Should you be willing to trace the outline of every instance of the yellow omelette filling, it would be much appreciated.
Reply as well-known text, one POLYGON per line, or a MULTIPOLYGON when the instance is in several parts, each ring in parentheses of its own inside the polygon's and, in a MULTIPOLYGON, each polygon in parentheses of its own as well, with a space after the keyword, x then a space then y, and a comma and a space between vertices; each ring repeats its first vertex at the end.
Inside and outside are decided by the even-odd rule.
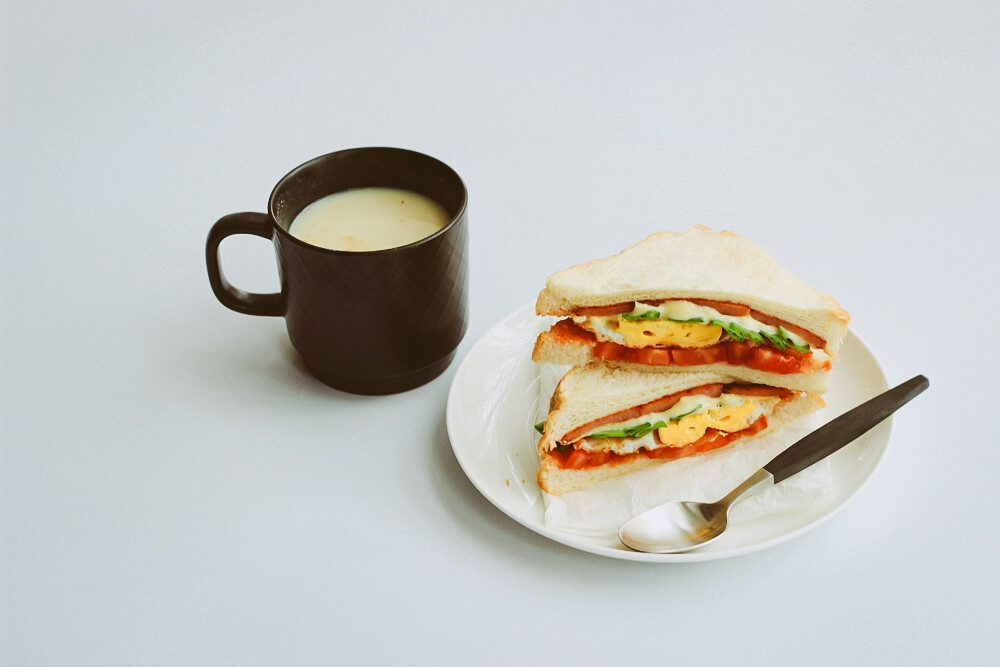
POLYGON ((715 325, 673 322, 668 320, 636 321, 620 320, 617 324, 618 332, 624 337, 624 344, 630 347, 659 346, 671 346, 688 348, 709 346, 719 342, 724 328, 715 325))
POLYGON ((742 405, 722 407, 708 410, 703 413, 691 415, 667 424, 667 426, 656 429, 659 440, 666 446, 678 447, 688 445, 702 438, 708 429, 712 428, 730 433, 741 430, 749 426, 753 421, 752 417, 757 407, 756 402, 747 399, 742 405))
POLYGON ((625 437, 615 436, 593 437, 589 435, 576 442, 575 446, 586 451, 610 451, 620 454, 628 454, 643 449, 651 450, 662 447, 681 447, 697 441, 711 428, 727 432, 739 431, 751 425, 776 399, 766 397, 758 401, 745 396, 733 394, 724 394, 715 398, 702 395, 683 396, 676 404, 666 411, 648 414, 619 423, 600 427, 595 433, 633 429, 640 429, 644 434, 625 437), (653 425, 663 421, 664 426, 654 429, 645 429, 642 425, 653 425))

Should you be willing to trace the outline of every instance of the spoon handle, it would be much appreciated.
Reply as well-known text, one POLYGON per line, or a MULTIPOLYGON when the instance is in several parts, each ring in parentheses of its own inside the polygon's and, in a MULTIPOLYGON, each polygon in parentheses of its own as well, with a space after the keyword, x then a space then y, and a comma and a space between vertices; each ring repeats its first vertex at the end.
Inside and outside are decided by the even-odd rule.
POLYGON ((930 382, 925 376, 919 375, 879 395, 841 415, 798 441, 765 465, 764 469, 771 473, 777 483, 823 459, 857 438, 881 422, 928 387, 930 382))

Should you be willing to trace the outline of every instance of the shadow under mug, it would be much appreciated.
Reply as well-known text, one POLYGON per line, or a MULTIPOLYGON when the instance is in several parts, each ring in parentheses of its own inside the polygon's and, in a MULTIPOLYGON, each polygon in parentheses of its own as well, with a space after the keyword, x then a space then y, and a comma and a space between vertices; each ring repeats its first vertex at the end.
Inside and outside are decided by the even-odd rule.
POLYGON ((467 192, 462 180, 450 167, 432 157, 404 149, 373 147, 343 150, 318 157, 292 170, 276 184, 268 201, 268 214, 249 212, 226 215, 211 227, 206 244, 206 258, 210 284, 219 302, 231 309, 248 315, 284 316, 290 340, 311 373, 325 384, 347 392, 372 395, 401 392, 427 383, 447 369, 468 326, 468 267, 467 192), (429 197, 444 207, 451 221, 436 233, 407 245, 381 250, 359 252, 334 250, 313 246, 292 236, 288 230, 296 216, 308 205, 327 195, 355 188, 373 186, 406 189, 429 197), (270 294, 248 293, 229 284, 220 267, 219 246, 223 239, 233 234, 250 234, 273 240, 282 292, 270 294))

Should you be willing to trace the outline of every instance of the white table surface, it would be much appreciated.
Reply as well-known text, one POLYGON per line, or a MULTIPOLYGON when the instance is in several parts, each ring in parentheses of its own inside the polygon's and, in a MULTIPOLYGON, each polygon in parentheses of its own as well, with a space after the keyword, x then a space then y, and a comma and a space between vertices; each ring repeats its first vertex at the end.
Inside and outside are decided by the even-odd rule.
MULTIPOLYGON (((992 2, 899 3, 611 3, 64 2, 3 4, 0 16, 2 145, 0 149, 2 540, 2 665, 656 664, 978 665, 998 662, 998 445, 995 398, 1000 187, 1000 12, 992 2), (208 227, 226 212, 263 209, 272 185, 293 166, 324 152, 364 145, 394 145, 433 154, 459 171, 470 190, 472 320, 458 359, 499 319, 535 297, 549 272, 613 252, 660 229, 729 228, 761 242, 798 275, 838 298, 894 383, 924 372, 932 388, 897 416, 886 460, 857 498, 824 525, 779 546, 735 559, 679 565, 625 562, 554 544, 509 519, 476 491, 453 456, 445 426, 445 400, 457 363, 435 382, 401 395, 366 399, 329 390, 306 375, 292 353, 280 319, 243 316, 221 307, 209 289, 203 258, 208 227)), ((227 240, 222 252, 228 277, 245 289, 271 292, 278 280, 267 241, 227 240)))

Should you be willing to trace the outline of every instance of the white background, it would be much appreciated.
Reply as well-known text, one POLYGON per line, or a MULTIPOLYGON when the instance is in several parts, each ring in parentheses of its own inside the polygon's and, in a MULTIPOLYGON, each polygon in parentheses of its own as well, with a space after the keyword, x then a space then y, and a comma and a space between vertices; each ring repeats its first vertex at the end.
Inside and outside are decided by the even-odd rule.
MULTIPOLYGON (((6 3, 0 9, 2 144, 0 151, 2 542, 2 665, 659 664, 994 665, 998 657, 998 441, 995 429, 998 223, 1000 208, 1000 11, 993 2, 581 3, 191 2, 6 3), (932 388, 898 415, 888 455, 867 488, 832 520, 791 542, 740 558, 682 566, 603 559, 556 544, 513 522, 476 492, 451 453, 444 420, 445 398, 457 364, 432 383, 402 395, 364 399, 329 390, 303 373, 279 320, 238 315, 216 302, 205 278, 204 243, 210 224, 227 212, 264 209, 271 187, 287 170, 321 153, 363 145, 394 145, 428 153, 455 167, 470 189, 472 323, 458 358, 498 319, 533 299, 549 272, 619 250, 653 231, 703 225, 734 230, 764 244, 791 270, 840 300, 894 384, 924 372, 932 388)), ((269 243, 248 237, 223 244, 224 265, 231 281, 249 290, 272 291, 278 284, 269 243)))

